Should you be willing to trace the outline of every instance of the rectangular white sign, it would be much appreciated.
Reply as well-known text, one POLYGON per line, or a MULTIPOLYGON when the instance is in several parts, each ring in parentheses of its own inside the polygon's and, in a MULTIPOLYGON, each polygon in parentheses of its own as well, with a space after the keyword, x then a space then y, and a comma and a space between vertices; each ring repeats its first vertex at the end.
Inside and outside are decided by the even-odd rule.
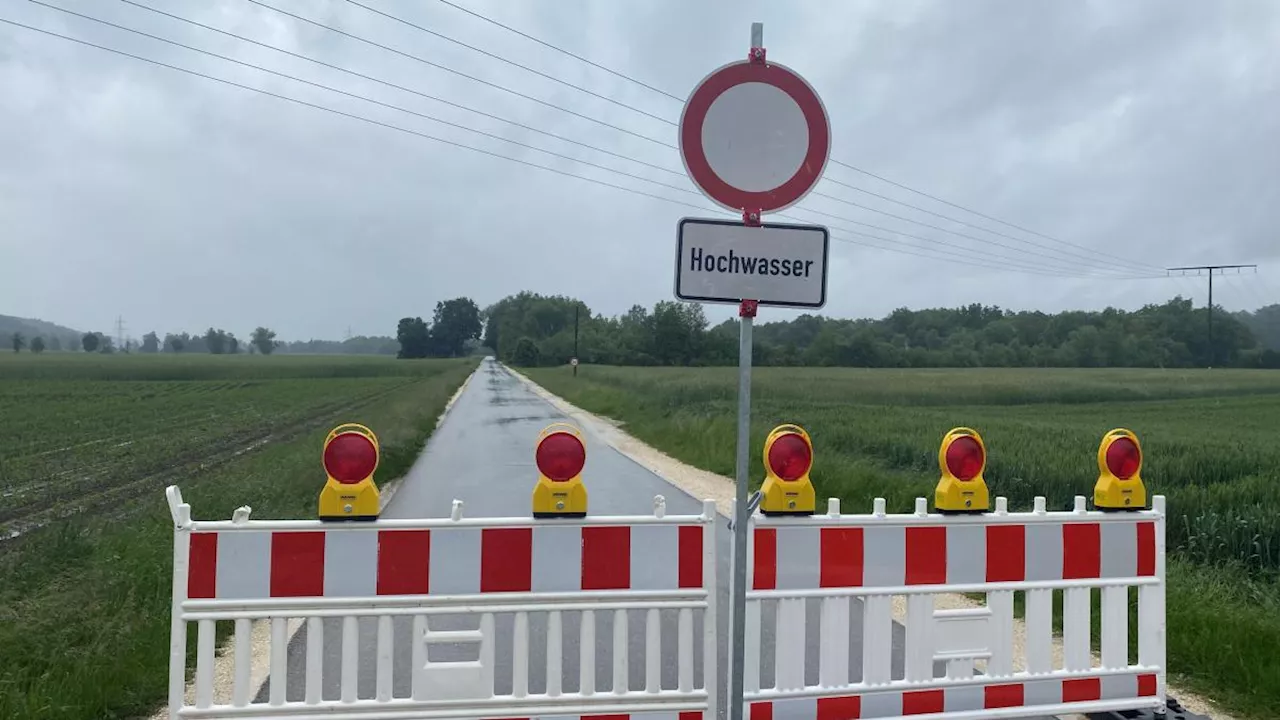
POLYGON ((823 226, 765 223, 758 227, 748 226, 739 221, 710 219, 684 218, 678 224, 675 288, 675 296, 681 300, 709 303, 737 303, 743 300, 757 300, 760 305, 805 308, 821 308, 825 304, 830 233, 823 226))

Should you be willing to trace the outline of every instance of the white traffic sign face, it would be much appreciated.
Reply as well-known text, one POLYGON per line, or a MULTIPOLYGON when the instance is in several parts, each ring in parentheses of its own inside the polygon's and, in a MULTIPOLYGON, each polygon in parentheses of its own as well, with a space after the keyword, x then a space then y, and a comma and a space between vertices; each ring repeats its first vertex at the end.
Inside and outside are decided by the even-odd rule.
POLYGON ((679 147, 688 174, 701 191, 718 204, 730 210, 771 212, 784 209, 798 202, 820 179, 830 154, 830 126, 822 100, 802 77, 780 64, 743 61, 727 64, 707 76, 695 89, 684 106, 679 129, 679 147))
POLYGON ((675 284, 675 297, 685 301, 737 303, 743 300, 755 300, 766 306, 820 308, 825 304, 829 237, 826 227, 767 223, 757 227, 748 226, 737 221, 685 218, 679 222, 675 284))

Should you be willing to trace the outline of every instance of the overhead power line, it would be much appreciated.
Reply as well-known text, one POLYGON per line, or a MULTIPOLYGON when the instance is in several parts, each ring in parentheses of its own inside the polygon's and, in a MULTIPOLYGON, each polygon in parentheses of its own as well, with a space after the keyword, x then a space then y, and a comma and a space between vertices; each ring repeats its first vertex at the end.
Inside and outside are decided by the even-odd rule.
MULTIPOLYGON (((998 218, 919 190, 835 158, 830 158, 831 163, 873 178, 893 186, 996 223, 1054 242, 1090 253, 1090 257, 1101 255, 1123 263, 1149 271, 1160 270, 1158 266, 1133 260, 1117 255, 1060 239, 998 218)), ((438 0, 443 4, 468 14, 487 23, 516 34, 557 52, 585 63, 671 99, 684 102, 683 98, 638 80, 626 74, 608 67, 493 19, 476 11, 463 7, 448 0, 438 0)), ((994 233, 1001 234, 987 228, 970 224, 958 219, 942 216, 949 220, 994 233)), ((836 184, 865 192, 862 188, 831 179, 836 184)), ((925 212, 929 211, 899 201, 883 198, 925 212)))
MULTIPOLYGON (((639 190, 493 152, 404 127, 247 85, 125 51, 0 17, 0 22, 24 29, 186 74, 291 103, 433 141, 553 173, 645 197, 694 209, 703 212, 724 213, 718 210, 639 190)), ((897 247, 881 247, 832 233, 833 239, 850 244, 936 260, 941 258, 921 254, 897 247)), ((1005 270, 1009 268, 973 259, 948 260, 988 269, 1005 270)), ((1087 277, 1044 272, 1035 270, 1026 270, 1031 273, 1053 277, 1087 277)))
MULTIPOLYGON (((694 190, 661 182, 642 176, 548 150, 446 120, 427 114, 287 74, 153 34, 36 0, 29 0, 33 3, 77 17, 242 66, 432 121, 461 130, 477 134, 555 157, 696 196, 701 195, 694 190)), ((381 80, 261 42, 249 39, 129 0, 121 0, 128 4, 203 28, 250 42, 257 45, 377 82, 381 80)), ((948 242, 891 229, 812 209, 807 210, 811 212, 877 230, 936 244, 953 247, 965 252, 968 248, 948 242)), ((994 254, 996 258, 1030 269, 1061 271, 1061 268, 1041 265, 1008 255, 994 254)), ((632 161, 684 178, 684 174, 623 155, 580 143, 575 143, 632 161)), ((981 242, 986 242, 1015 251, 1035 255, 1054 262, 1061 262, 1058 258, 1041 255, 980 238, 957 234, 981 242)), ((1079 273, 1083 276, 1098 275, 1095 270, 1090 273, 1079 273)), ((928 224, 924 225, 939 230, 946 230, 928 224)), ((1108 270, 1109 274, 1118 275, 1114 270, 1108 270)), ((506 120, 483 112, 487 116, 506 120)))
MULTIPOLYGON (((355 0, 345 0, 350 4, 385 18, 404 25, 510 65, 519 68, 543 78, 653 119, 668 124, 673 124, 668 119, 648 112, 629 104, 614 99, 563 79, 493 53, 396 16, 382 11, 355 0)), ((249 0, 261 5, 260 0, 249 0)))
POLYGON ((1225 265, 1209 265, 1174 267, 1168 268, 1168 272, 1181 272, 1184 276, 1187 271, 1195 271, 1198 277, 1201 271, 1207 271, 1208 278, 1207 325, 1208 348, 1209 354, 1209 366, 1213 367, 1216 363, 1217 352, 1213 340, 1213 278, 1216 270, 1220 276, 1225 273, 1221 272, 1228 269, 1234 269, 1238 272, 1242 269, 1252 269, 1256 272, 1257 266, 1253 264, 1229 264, 1225 265))
POLYGON ((427 59, 354 34, 335 27, 273 6, 259 0, 246 0, 264 8, 360 42, 367 44, 455 75, 568 114, 604 127, 615 130, 648 142, 669 147, 675 147, 664 142, 643 134, 598 119, 484 79, 469 74, 427 59))
MULTIPOLYGON (((1077 264, 1082 261, 1097 266, 1089 269, 1094 271, 1114 275, 1123 275, 1126 270, 1115 268, 1111 262, 1099 261, 1096 257, 1064 251, 1020 238, 1005 236, 1023 244, 1064 255, 1076 255, 1076 259, 1070 259, 1046 255, 1042 252, 1037 252, 1014 247, 988 238, 977 237, 884 211, 876 208, 845 200, 829 194, 815 191, 814 196, 828 198, 878 214, 898 220, 922 226, 941 232, 1008 249, 1014 252, 1021 253, 1034 257, 1043 258, 1048 261, 1060 264, 1066 262, 1077 264)), ((608 123, 600 121, 567 108, 520 93, 509 90, 503 86, 497 85, 464 73, 459 72, 435 62, 427 60, 416 55, 409 54, 383 44, 324 23, 290 12, 280 9, 261 0, 247 0, 251 3, 286 16, 336 33, 349 38, 425 63, 430 66, 443 69, 458 74, 463 77, 513 93, 521 97, 527 98, 544 105, 555 108, 575 116, 593 121, 610 128, 621 131, 630 135, 637 136, 673 150, 678 150, 677 146, 667 142, 644 136, 608 123)), ((442 34, 424 28, 417 24, 401 20, 381 11, 371 10, 376 13, 402 22, 411 27, 430 33, 434 36, 441 36, 442 34)), ((1138 265, 1135 267, 1126 271, 1131 273, 1139 271, 1150 273, 1158 272, 1159 268, 1138 265)), ((683 174, 642 161, 631 158, 633 161, 671 173, 684 176, 683 174)), ((130 0, 121 0, 141 8, 155 11, 155 9, 130 0)), ((871 225, 869 226, 887 232, 905 234, 891 229, 871 225)), ((519 63, 509 61, 514 65, 533 72, 537 72, 519 63)), ((847 219, 835 214, 814 211, 831 217, 847 219)), ((475 49, 473 46, 463 43, 458 44, 468 48, 475 49)), ((162 13, 174 18, 186 20, 168 13, 162 13)), ((974 226, 986 232, 993 232, 988 229, 974 226)), ((352 3, 364 8, 369 9, 361 3, 352 3)), ((858 224, 867 224, 856 221, 848 220, 858 224)), ((260 45, 265 45, 257 41, 250 41, 260 45)), ((672 122, 667 121, 671 126, 676 124, 672 122)), ((954 219, 942 216, 949 220, 955 221, 954 219)), ((39 0, 30 0, 35 3, 39 0)), ((617 153, 608 153, 617 156, 617 153)), ((326 63, 329 68, 333 66, 326 63)), ((477 52, 486 52, 481 50, 477 52)))

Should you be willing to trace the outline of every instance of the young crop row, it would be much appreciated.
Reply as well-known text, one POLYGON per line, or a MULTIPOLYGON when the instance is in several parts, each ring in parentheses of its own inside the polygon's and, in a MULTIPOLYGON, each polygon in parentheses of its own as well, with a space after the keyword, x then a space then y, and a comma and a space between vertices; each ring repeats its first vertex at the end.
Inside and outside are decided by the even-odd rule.
MULTIPOLYGON (((1149 489, 1170 497, 1169 542, 1172 551, 1205 563, 1234 562, 1271 574, 1280 568, 1280 454, 1273 431, 1280 423, 1280 374, 1263 372, 984 370, 881 371, 757 368, 752 388, 752 477, 763 478, 760 449, 765 433, 779 422, 796 422, 806 427, 815 441, 814 481, 819 492, 869 509, 872 498, 885 497, 894 509, 909 511, 916 496, 930 496, 938 475, 937 449, 944 434, 955 426, 970 426, 982 433, 989 455, 985 476, 993 494, 1007 496, 1012 508, 1029 509, 1035 495, 1046 496, 1051 507, 1066 509, 1075 495, 1090 495, 1098 473, 1096 453, 1104 432, 1124 426, 1138 433, 1144 452, 1143 476, 1149 489)), ((721 369, 653 369, 582 367, 576 380, 561 370, 534 371, 535 379, 596 411, 630 423, 633 432, 689 461, 730 476, 734 469, 737 371, 721 369)))

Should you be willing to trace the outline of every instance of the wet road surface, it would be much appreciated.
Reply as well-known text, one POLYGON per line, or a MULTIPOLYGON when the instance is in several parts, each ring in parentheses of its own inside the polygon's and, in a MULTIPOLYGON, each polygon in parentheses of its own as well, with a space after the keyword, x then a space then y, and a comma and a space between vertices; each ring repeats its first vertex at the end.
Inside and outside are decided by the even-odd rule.
MULTIPOLYGON (((549 423, 568 420, 495 361, 485 359, 384 510, 385 518, 448 518, 454 498, 464 501, 464 517, 524 517, 530 514, 530 495, 538 474, 532 456, 538 433, 549 423)), ((583 428, 588 451, 584 474, 592 515, 652 514, 654 495, 664 495, 668 514, 699 515, 702 503, 595 438, 588 428, 583 428)), ((719 668, 727 669, 731 534, 724 518, 717 519, 719 668)), ((393 697, 410 697, 412 620, 396 617, 393 624, 393 697)), ((336 619, 324 621, 323 699, 340 698, 342 622, 336 619)), ((359 621, 358 697, 375 698, 376 619, 359 621)), ((529 621, 530 693, 544 691, 546 632, 546 617, 535 613, 529 621)), ((512 616, 496 617, 496 689, 499 694, 511 692, 512 616)), ((575 693, 579 682, 578 613, 565 612, 562 690, 575 693)), ((609 613, 597 613, 596 683, 606 690, 612 678, 612 620, 609 613)), ((302 701, 305 684, 305 626, 294 635, 288 653, 287 700, 302 701)), ((644 632, 642 610, 629 617, 630 687, 644 688, 644 632)), ((662 687, 675 687, 676 617, 662 615, 662 687)), ((819 614, 816 602, 808 608, 806 683, 817 683, 819 614)), ((774 653, 770 623, 766 620, 761 639, 763 685, 771 685, 774 653)), ((474 660, 478 650, 473 646, 433 647, 430 661, 474 660)), ((433 620, 431 630, 475 629, 477 616, 433 620)), ((903 627, 894 624, 893 678, 902 678, 903 627)), ((853 642, 850 651, 850 670, 855 680, 861 676, 861 642, 853 642)), ((851 629, 860 638, 862 615, 860 602, 851 602, 851 629)), ((695 683, 702 684, 702 653, 695 648, 695 683)), ((719 716, 725 717, 724 687, 719 688, 719 716)), ((270 679, 261 687, 257 701, 266 701, 270 679)), ((694 627, 695 637, 701 637, 700 613, 694 627)), ((771 605, 764 604, 762 617, 771 618, 771 605)))

